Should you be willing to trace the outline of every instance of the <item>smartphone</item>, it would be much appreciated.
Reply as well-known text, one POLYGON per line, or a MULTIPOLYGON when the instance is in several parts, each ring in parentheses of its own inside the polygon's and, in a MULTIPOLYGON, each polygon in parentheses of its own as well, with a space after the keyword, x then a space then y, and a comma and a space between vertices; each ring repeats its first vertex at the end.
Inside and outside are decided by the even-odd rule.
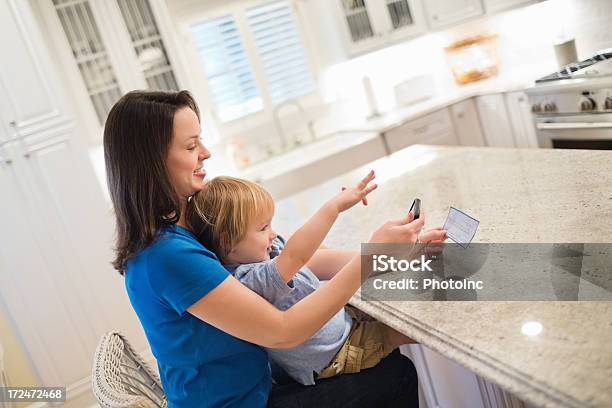
POLYGON ((419 198, 415 198, 410 208, 410 211, 408 212, 413 212, 414 216, 414 220, 418 219, 420 215, 420 209, 421 201, 419 198))

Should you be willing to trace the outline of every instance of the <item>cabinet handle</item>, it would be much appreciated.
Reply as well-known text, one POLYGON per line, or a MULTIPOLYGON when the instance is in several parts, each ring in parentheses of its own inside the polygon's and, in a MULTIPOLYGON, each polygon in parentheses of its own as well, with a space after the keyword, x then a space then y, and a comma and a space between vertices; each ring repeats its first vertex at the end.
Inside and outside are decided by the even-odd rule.
POLYGON ((23 156, 26 158, 30 158, 30 154, 28 150, 24 140, 21 136, 18 129, 17 122, 13 120, 13 121, 9 122, 10 126, 13 127, 15 133, 15 137, 19 142, 23 151, 24 151, 23 156))
POLYGON ((13 163, 13 161, 8 155, 4 146, 7 142, 5 142, 0 144, 0 162, 4 162, 5 164, 9 165, 13 163))
POLYGON ((425 125, 414 129, 413 132, 417 134, 421 134, 426 133, 429 128, 430 125, 428 124, 425 125))
POLYGON ((570 129, 591 129, 612 128, 612 123, 608 122, 558 122, 556 123, 540 123, 536 124, 536 128, 540 130, 547 130, 570 129))
MULTIPOLYGON (((8 165, 11 165, 13 162, 12 158, 9 157, 7 150, 5 147, 6 144, 10 142, 10 137, 9 140, 0 143, 0 162, 3 162, 8 165)), ((9 124, 11 127, 15 129, 16 125, 16 121, 10 121, 9 124)))

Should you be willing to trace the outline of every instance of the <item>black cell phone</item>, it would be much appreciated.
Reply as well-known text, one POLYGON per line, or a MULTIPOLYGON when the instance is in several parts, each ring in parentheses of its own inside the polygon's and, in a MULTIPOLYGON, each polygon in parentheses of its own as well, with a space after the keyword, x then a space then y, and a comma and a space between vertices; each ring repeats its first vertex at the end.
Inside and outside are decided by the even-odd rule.
POLYGON ((421 201, 419 198, 415 198, 412 204, 409 212, 413 212, 414 216, 414 220, 418 219, 420 215, 420 209, 421 201))

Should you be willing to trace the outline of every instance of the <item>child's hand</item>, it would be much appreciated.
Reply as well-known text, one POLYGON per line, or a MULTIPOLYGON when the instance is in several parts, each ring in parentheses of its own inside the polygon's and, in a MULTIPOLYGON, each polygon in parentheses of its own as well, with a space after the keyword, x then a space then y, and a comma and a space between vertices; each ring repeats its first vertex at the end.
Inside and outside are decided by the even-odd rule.
POLYGON ((373 170, 354 187, 348 188, 343 187, 341 193, 334 197, 330 202, 337 207, 338 212, 342 212, 352 207, 360 201, 365 205, 367 205, 367 200, 366 196, 371 192, 377 188, 377 183, 370 186, 367 185, 376 177, 373 170))

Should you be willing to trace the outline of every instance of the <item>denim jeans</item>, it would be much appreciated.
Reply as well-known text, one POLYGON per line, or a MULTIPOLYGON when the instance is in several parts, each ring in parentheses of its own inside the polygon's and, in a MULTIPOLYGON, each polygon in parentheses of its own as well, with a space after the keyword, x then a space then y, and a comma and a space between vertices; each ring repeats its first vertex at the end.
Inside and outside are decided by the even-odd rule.
POLYGON ((273 376, 278 384, 274 384, 268 400, 268 408, 308 408, 312 407, 349 408, 374 408, 393 407, 410 408, 419 406, 418 395, 418 380, 416 370, 411 360, 404 356, 397 349, 373 367, 354 374, 344 374, 316 381, 316 386, 304 386, 281 376, 277 370, 273 370, 273 376))

